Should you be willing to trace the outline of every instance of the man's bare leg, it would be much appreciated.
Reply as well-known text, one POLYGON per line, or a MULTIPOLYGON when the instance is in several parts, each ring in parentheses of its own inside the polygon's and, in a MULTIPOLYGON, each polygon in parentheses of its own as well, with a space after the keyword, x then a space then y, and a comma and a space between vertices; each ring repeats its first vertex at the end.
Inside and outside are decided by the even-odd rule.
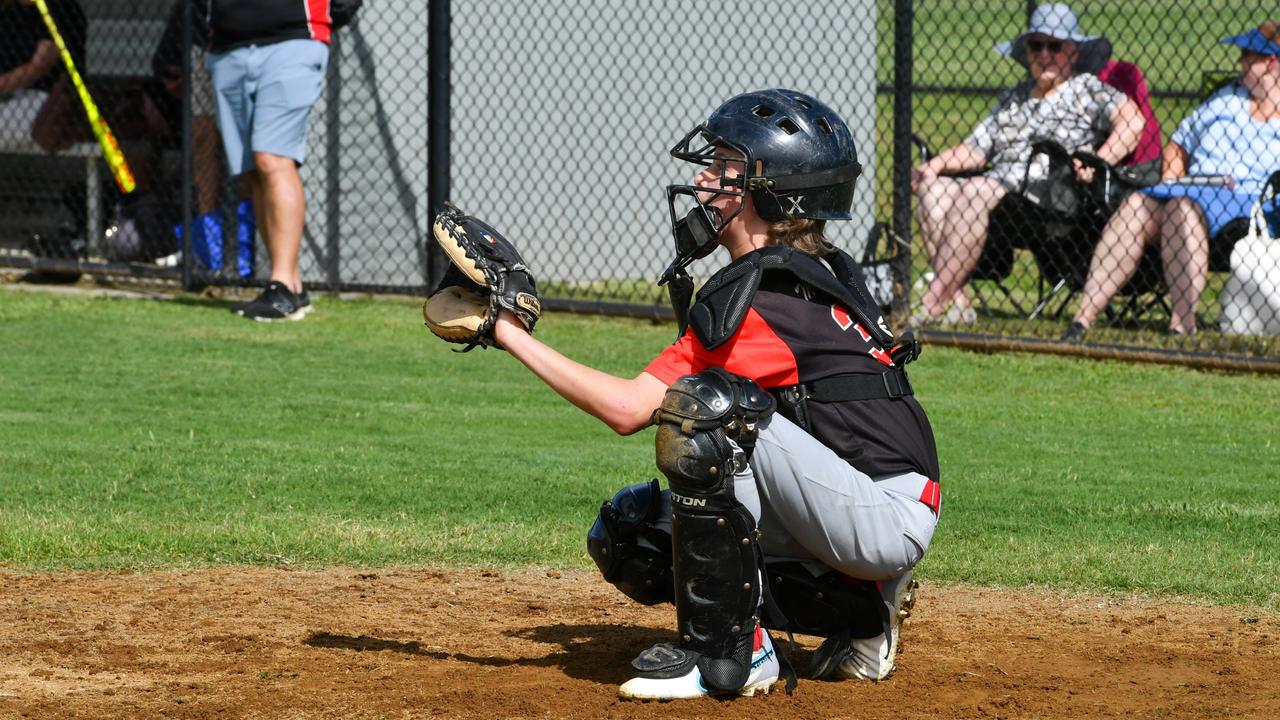
POLYGON ((257 168, 254 179, 254 199, 258 214, 258 223, 263 232, 271 261, 271 280, 280 282, 296 294, 303 292, 299 266, 299 255, 305 218, 305 196, 296 163, 293 159, 263 152, 255 152, 254 157, 257 168))

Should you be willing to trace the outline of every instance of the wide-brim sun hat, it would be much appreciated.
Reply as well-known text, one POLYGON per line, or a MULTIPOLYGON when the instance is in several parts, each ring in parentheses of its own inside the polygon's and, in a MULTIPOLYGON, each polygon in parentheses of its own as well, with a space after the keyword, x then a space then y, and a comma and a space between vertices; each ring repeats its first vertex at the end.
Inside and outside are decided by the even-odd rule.
POLYGON ((1051 3, 1038 6, 1032 14, 1026 31, 1014 39, 997 45, 994 49, 1001 55, 1012 58, 1029 70, 1026 48, 1027 39, 1032 36, 1041 35, 1060 40, 1069 40, 1076 44, 1077 59, 1073 66, 1073 72, 1095 73, 1102 69, 1110 58, 1112 50, 1111 42, 1103 35, 1090 36, 1081 32, 1078 17, 1066 4, 1051 3))
POLYGON ((1241 34, 1221 39, 1219 43, 1238 46, 1245 50, 1263 55, 1280 56, 1280 23, 1273 21, 1266 21, 1256 28, 1241 34))

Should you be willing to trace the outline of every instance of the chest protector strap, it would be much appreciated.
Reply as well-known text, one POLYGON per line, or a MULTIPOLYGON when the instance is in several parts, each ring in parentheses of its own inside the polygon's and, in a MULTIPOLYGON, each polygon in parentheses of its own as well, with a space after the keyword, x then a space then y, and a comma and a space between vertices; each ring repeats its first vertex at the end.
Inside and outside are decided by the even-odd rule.
POLYGON ((920 353, 920 344, 909 332, 896 342, 880 309, 865 286, 860 266, 846 253, 838 249, 823 257, 825 264, 816 257, 792 248, 766 247, 752 252, 736 260, 711 277, 698 292, 696 301, 686 314, 677 307, 677 316, 686 319, 703 346, 712 351, 732 337, 744 320, 766 272, 787 273, 822 295, 846 308, 880 347, 887 349, 896 366, 879 375, 846 375, 774 390, 779 412, 803 429, 812 432, 807 402, 849 402, 884 398, 893 399, 913 394, 904 367, 920 353))
POLYGON ((826 265, 816 257, 792 248, 769 247, 756 250, 734 261, 711 277, 698 292, 696 300, 688 313, 689 324, 705 348, 712 351, 733 336, 745 318, 765 272, 785 272, 846 308, 883 348, 893 346, 894 338, 882 313, 865 286, 860 267, 846 252, 836 250, 824 257, 826 265))

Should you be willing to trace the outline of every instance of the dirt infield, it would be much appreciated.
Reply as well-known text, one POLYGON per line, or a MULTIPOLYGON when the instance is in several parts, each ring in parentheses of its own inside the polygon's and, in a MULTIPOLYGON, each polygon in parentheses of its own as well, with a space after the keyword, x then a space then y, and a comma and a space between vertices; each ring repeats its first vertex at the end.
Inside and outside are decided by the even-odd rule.
MULTIPOLYGON (((591 574, 540 570, 511 573, 481 570, 323 570, 236 568, 158 573, 25 573, 0 571, 0 717, 45 718, 743 718, 1274 718, 1280 715, 1280 616, 1250 610, 924 584, 915 614, 907 623, 898 674, 881 683, 802 681, 793 697, 781 693, 730 702, 708 699, 665 704, 621 702, 614 694, 636 652, 666 637, 672 611, 637 607, 591 574)), ((797 667, 806 667, 813 639, 798 637, 797 667)))

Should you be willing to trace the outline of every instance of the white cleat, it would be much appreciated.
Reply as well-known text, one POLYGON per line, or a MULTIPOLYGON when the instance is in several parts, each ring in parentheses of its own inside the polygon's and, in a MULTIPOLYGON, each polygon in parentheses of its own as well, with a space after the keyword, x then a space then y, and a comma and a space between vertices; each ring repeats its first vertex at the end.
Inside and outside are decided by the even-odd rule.
POLYGON ((887 642, 884 634, 868 639, 855 639, 850 642, 847 657, 838 664, 836 674, 840 678, 879 681, 887 679, 896 668, 896 657, 900 648, 900 632, 902 621, 909 617, 915 602, 918 583, 908 575, 897 585, 894 605, 896 610, 891 619, 890 638, 887 642))
MULTIPOLYGON (((621 684, 618 695, 624 699, 661 701, 698 698, 713 694, 703 684, 702 675, 697 663, 698 655, 665 643, 649 649, 641 656, 651 663, 662 665, 661 669, 643 673, 621 684)), ((745 685, 733 692, 741 696, 753 696, 758 693, 766 695, 779 678, 780 666, 769 635, 757 626, 750 669, 745 685)))

